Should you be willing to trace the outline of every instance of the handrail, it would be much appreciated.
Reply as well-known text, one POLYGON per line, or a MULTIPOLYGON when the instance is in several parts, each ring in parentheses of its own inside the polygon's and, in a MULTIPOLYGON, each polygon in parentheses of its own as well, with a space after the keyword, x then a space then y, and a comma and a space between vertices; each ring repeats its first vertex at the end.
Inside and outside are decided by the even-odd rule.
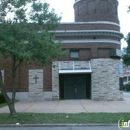
POLYGON ((86 66, 81 67, 79 62, 79 67, 77 67, 75 66, 75 62, 78 62, 76 61, 59 61, 59 73, 75 73, 76 71, 76 73, 80 72, 78 73, 83 72, 81 73, 86 72, 84 73, 88 72, 92 72, 91 68, 91 64, 89 60, 88 62, 85 61, 83 61, 87 63, 84 65, 86 66), (68 62, 68 66, 64 67, 63 68, 61 64, 64 64, 65 63, 63 62, 68 62))

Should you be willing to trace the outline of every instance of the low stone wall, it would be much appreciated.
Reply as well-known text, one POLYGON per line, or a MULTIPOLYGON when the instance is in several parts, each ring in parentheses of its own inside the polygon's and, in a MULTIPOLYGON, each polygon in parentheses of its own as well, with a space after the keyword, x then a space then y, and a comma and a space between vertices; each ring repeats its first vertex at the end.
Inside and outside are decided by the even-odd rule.
POLYGON ((117 59, 104 58, 106 59, 95 59, 91 60, 92 73, 91 78, 92 76, 91 88, 92 86, 92 100, 123 100, 123 94, 119 89, 119 80, 120 74, 118 74, 118 65, 121 64, 121 61, 117 59))
MULTIPOLYGON (((30 97, 28 92, 16 92, 16 99, 20 101, 52 101, 52 92, 43 92, 43 96, 38 97, 40 96, 38 96, 34 98, 35 97, 30 97)), ((7 93, 10 98, 12 97, 12 92, 9 92, 7 93)))

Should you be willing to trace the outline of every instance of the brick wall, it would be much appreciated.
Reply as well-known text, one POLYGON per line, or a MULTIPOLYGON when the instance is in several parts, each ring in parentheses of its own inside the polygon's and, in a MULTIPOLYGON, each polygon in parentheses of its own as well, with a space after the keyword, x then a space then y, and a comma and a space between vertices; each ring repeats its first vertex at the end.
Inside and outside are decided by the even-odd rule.
POLYGON ((85 22, 86 21, 109 21, 119 23, 117 13, 118 15, 117 10, 118 3, 117 0, 91 0, 93 1, 89 0, 82 0, 78 2, 74 5, 75 15, 75 21, 77 22, 81 21, 85 22))
MULTIPOLYGON (((92 43, 94 44, 90 43, 91 44, 87 43, 72 44, 74 43, 70 44, 63 44, 62 47, 63 49, 67 49, 71 51, 71 50, 75 50, 79 51, 79 59, 76 60, 89 60, 95 58, 108 58, 110 57, 109 52, 110 49, 115 48, 120 49, 120 45, 116 44, 104 43, 94 43, 96 44, 92 43)), ((69 55, 69 54, 64 58, 59 59, 62 60, 62 61, 64 60, 66 61, 75 60, 71 58, 70 59, 69 55)))
POLYGON ((52 89, 52 69, 51 65, 47 65, 43 67, 39 67, 38 65, 29 65, 25 63, 24 64, 24 65, 20 67, 20 86, 19 84, 20 88, 19 91, 23 91, 21 92, 26 91, 28 91, 28 70, 31 69, 43 69, 43 84, 44 82, 43 87, 43 91, 51 91, 52 89))
POLYGON ((106 35, 102 36, 103 35, 99 36, 100 35, 96 36, 94 34, 90 36, 56 36, 56 40, 85 40, 83 39, 87 40, 86 39, 92 40, 95 36, 96 39, 105 39, 118 40, 116 41, 121 40, 117 37, 113 36, 104 36, 106 35))
POLYGON ((66 24, 62 23, 63 24, 59 24, 61 25, 54 30, 114 30, 119 31, 120 29, 120 27, 115 25, 105 24, 86 24, 88 23, 84 24, 75 24, 77 23, 73 24, 68 24, 70 23, 66 24))
MULTIPOLYGON (((31 69, 43 69, 43 79, 44 77, 43 81, 44 83, 43 88, 44 86, 43 90, 46 91, 51 91, 52 89, 52 65, 47 65, 43 67, 38 67, 40 66, 33 64, 34 65, 30 65, 25 62, 24 61, 23 65, 22 65, 17 69, 16 76, 16 88, 18 92, 28 92, 28 71, 31 69)), ((3 70, 4 70, 4 84, 6 88, 6 90, 10 92, 11 90, 12 92, 11 85, 11 76, 12 64, 12 60, 10 58, 6 59, 3 59, 1 56, 0 58, 0 69, 3 70)))

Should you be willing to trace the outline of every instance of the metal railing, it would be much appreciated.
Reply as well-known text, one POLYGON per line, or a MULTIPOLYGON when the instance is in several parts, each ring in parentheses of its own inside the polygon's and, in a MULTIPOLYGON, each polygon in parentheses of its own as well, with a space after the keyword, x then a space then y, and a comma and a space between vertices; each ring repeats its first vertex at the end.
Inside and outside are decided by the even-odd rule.
POLYGON ((91 73, 92 72, 91 68, 91 64, 90 61, 60 61, 59 64, 59 73, 91 73))

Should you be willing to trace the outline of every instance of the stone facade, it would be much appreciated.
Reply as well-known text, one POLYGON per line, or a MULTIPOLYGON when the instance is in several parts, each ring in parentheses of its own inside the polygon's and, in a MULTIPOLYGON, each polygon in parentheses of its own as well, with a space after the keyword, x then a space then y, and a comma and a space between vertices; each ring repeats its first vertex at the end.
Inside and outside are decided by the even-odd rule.
POLYGON ((52 100, 59 100, 59 63, 60 62, 56 61, 54 63, 53 61, 52 68, 52 100))
POLYGON ((43 70, 41 69, 36 69, 32 70, 29 70, 29 98, 32 98, 34 100, 41 100, 39 99, 43 98, 43 70))
POLYGON ((91 83, 92 91, 92 100, 123 100, 123 96, 121 91, 119 89, 119 77, 122 75, 118 74, 118 65, 121 64, 122 64, 120 60, 116 59, 104 58, 106 59, 95 59, 91 60, 92 70, 92 85, 91 83))
MULTIPOLYGON (((97 101, 104 100, 112 101, 115 100, 123 100, 123 95, 122 91, 119 90, 119 79, 121 75, 119 74, 118 73, 118 65, 122 64, 120 60, 116 59, 104 58, 106 59, 92 59, 91 62, 91 67, 92 71, 91 76, 91 99, 94 100, 99 100, 97 101)), ((70 69, 71 63, 73 61, 62 61, 62 68, 59 67, 59 61, 53 63, 52 75, 53 73, 52 81, 53 85, 52 87, 53 93, 52 91, 53 99, 54 100, 59 100, 59 86, 59 69, 65 70, 69 69, 69 70, 73 68, 71 67, 70 69), (67 62, 68 65, 64 64, 67 62)), ((78 66, 82 66, 82 68, 85 68, 87 64, 86 63, 88 62, 84 61, 76 61, 76 63, 78 66)), ((79 69, 81 69, 80 67, 79 69)))
POLYGON ((4 70, 1 70, 3 83, 4 83, 4 70))

